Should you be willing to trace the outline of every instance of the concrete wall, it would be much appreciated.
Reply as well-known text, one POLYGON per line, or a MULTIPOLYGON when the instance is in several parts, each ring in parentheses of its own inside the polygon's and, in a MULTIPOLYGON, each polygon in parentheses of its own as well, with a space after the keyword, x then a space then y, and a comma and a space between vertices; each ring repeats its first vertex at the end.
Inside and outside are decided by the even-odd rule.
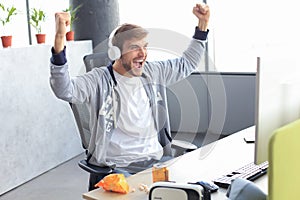
POLYGON ((95 53, 105 51, 107 51, 108 38, 110 34, 119 24, 119 5, 118 0, 90 0, 86 1, 78 0, 69 0, 70 4, 74 9, 78 6, 81 6, 77 13, 77 20, 74 21, 73 25, 75 33, 75 40, 93 40, 93 48, 95 53))
MULTIPOLYGON (((49 60, 51 55, 50 51, 51 45, 33 45, 28 47, 16 48, 0 49, 0 99, 1 97, 0 109, 0 194, 10 190, 49 170, 83 152, 79 135, 74 119, 73 114, 68 103, 57 99, 51 91, 49 83, 49 60)), ((70 69, 71 75, 82 74, 85 70, 82 59, 83 55, 92 53, 92 41, 67 42, 67 56, 71 66, 70 69)))

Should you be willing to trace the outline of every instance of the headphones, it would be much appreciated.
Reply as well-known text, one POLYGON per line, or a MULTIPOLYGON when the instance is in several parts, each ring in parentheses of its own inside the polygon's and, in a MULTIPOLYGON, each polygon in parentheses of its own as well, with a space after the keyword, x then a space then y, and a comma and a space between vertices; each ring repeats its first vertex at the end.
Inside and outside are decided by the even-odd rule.
POLYGON ((108 39, 108 55, 110 59, 111 60, 113 61, 119 59, 121 56, 121 49, 120 51, 119 47, 115 46, 112 44, 112 40, 120 26, 119 26, 112 31, 108 39))

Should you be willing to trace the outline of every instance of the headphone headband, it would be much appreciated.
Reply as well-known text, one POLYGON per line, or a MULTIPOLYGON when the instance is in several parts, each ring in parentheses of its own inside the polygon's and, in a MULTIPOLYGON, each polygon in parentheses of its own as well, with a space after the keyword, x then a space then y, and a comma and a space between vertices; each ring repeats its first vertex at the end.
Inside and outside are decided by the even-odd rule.
POLYGON ((121 56, 121 49, 120 51, 119 47, 115 46, 112 44, 112 40, 115 35, 115 34, 120 27, 121 26, 117 26, 111 33, 108 39, 108 54, 109 58, 113 61, 119 59, 121 56))
POLYGON ((134 37, 137 38, 141 38, 148 34, 148 31, 139 26, 132 24, 124 24, 120 26, 119 26, 115 29, 114 29, 110 35, 108 42, 108 48, 109 46, 108 53, 108 54, 111 60, 115 60, 120 58, 122 54, 121 55, 122 52, 121 51, 124 40, 126 40, 130 39, 134 37), (112 43, 114 42, 115 44, 112 43))

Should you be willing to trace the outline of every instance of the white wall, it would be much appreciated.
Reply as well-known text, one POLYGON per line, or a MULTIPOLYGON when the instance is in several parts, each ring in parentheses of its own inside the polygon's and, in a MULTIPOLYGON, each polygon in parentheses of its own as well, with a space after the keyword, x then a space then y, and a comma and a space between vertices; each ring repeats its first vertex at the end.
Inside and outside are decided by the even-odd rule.
MULTIPOLYGON (((296 51, 300 43, 300 30, 297 26, 297 21, 300 17, 296 1, 288 0, 283 2, 278 0, 268 0, 262 1, 256 0, 248 1, 230 0, 226 1, 220 0, 207 0, 211 10, 211 18, 209 27, 210 31, 209 36, 209 57, 211 65, 210 70, 225 71, 252 72, 256 71, 256 57, 275 51, 282 51, 282 54, 286 54, 286 51, 296 51)), ((192 6, 202 1, 192 0, 185 1, 177 0, 166 0, 162 1, 156 0, 119 0, 120 23, 128 22, 138 24, 147 28, 165 29, 174 31, 187 37, 191 37, 193 33, 193 27, 197 24, 197 20, 192 13, 192 6)), ((47 35, 46 44, 52 44, 54 35, 54 13, 67 8, 69 4, 69 0, 54 0, 48 1, 30 0, 30 7, 41 8, 47 10, 47 21, 43 27, 47 35)), ((12 3, 21 10, 21 14, 15 16, 9 29, 17 30, 13 34, 13 46, 17 47, 29 45, 26 18, 26 11, 25 0, 18 0, 8 1, 0 0, 6 4, 12 3)), ((176 56, 172 53, 164 50, 159 50, 154 54, 150 53, 149 59, 162 59, 176 56)), ((34 34, 32 40, 35 45, 34 34)))
MULTIPOLYGON (((276 58, 278 57, 278 52, 285 56, 292 52, 297 50, 299 46, 299 38, 300 30, 297 24, 297 19, 299 19, 300 15, 296 1, 290 0, 285 1, 273 0, 269 0, 261 1, 257 0, 247 1, 231 0, 227 1, 217 0, 208 0, 213 12, 212 23, 214 30, 214 62, 218 71, 256 71, 256 56, 264 57, 267 54, 276 58)), ((284 69, 282 65, 273 65, 276 67, 284 69)))
MULTIPOLYGON (((300 17, 297 1, 289 0, 285 1, 273 0, 258 1, 260 0, 243 1, 237 0, 207 0, 211 10, 211 19, 209 25, 210 31, 208 41, 211 67, 211 70, 223 71, 256 72, 256 57, 266 54, 271 54, 275 57, 281 51, 283 55, 297 50, 300 44, 299 39, 300 32, 297 21, 300 17)), ((190 0, 186 1, 172 0, 166 0, 162 1, 156 0, 151 1, 147 0, 128 0, 124 1, 120 0, 120 19, 121 23, 127 22, 136 23, 144 27, 157 28, 163 28, 175 31, 188 37, 192 36, 193 28, 197 22, 191 11, 193 6, 201 1, 190 0)), ((166 54, 166 58, 171 55, 166 54)))

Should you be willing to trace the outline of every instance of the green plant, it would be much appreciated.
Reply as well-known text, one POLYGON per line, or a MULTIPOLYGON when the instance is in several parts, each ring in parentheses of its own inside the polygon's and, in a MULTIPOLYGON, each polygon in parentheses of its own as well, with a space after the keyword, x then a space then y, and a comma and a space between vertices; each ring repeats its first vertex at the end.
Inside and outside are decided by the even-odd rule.
POLYGON ((1 24, 2 22, 3 27, 8 23, 10 22, 11 18, 13 15, 17 15, 17 9, 13 6, 5 8, 7 7, 3 6, 5 5, 0 3, 0 7, 1 11, 2 11, 6 14, 3 16, 5 16, 4 20, 3 18, 0 18, 1 24))
POLYGON ((44 22, 46 17, 46 15, 44 11, 40 9, 32 8, 31 11, 30 20, 30 24, 36 29, 37 33, 41 33, 42 30, 41 26, 41 22, 44 22))
POLYGON ((70 14, 70 21, 71 19, 70 25, 70 29, 72 32, 73 28, 73 22, 77 20, 77 12, 80 8, 81 6, 82 8, 82 4, 78 5, 78 6, 74 8, 70 5, 67 9, 63 10, 63 12, 69 12, 70 14))

